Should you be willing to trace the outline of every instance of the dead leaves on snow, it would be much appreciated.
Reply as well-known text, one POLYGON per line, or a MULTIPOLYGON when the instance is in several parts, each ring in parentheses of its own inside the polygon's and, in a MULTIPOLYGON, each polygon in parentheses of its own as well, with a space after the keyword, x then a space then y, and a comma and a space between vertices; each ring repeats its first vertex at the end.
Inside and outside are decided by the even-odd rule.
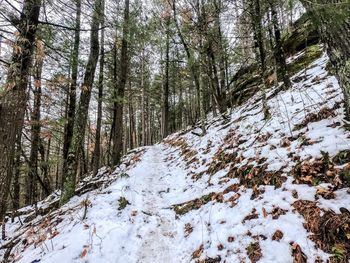
POLYGON ((169 139, 164 140, 164 143, 166 143, 170 145, 175 148, 179 148, 181 152, 182 153, 180 153, 183 159, 186 163, 187 168, 189 168, 191 165, 199 162, 199 159, 195 157, 198 155, 198 152, 190 147, 183 137, 177 137, 177 138, 169 139))
POLYGON ((330 189, 329 189, 322 187, 318 187, 316 193, 316 197, 320 196, 324 198, 325 199, 334 199, 336 196, 334 192, 330 189))
POLYGON ((193 227, 190 223, 186 223, 188 224, 185 224, 184 230, 185 234, 185 237, 188 237, 193 231, 193 227))
POLYGON ((246 249, 247 254, 252 263, 256 263, 257 262, 261 259, 262 255, 262 250, 261 252, 260 244, 257 242, 253 243, 251 243, 246 249))
POLYGON ((204 250, 204 248, 203 244, 201 244, 198 249, 197 249, 192 253, 192 257, 193 259, 198 258, 201 256, 204 250))
POLYGON ((295 179, 294 183, 301 184, 307 184, 313 186, 315 186, 321 183, 328 183, 332 184, 333 188, 331 189, 327 189, 319 190, 317 195, 321 196, 327 199, 335 198, 333 191, 340 188, 350 186, 350 163, 345 164, 341 167, 337 167, 335 163, 340 161, 338 155, 331 160, 328 154, 323 152, 322 157, 312 161, 306 160, 302 162, 297 164, 292 171, 291 174, 295 179))
POLYGON ((298 212, 300 214, 305 218, 306 223, 304 223, 304 228, 310 232, 316 233, 318 231, 320 223, 320 216, 321 210, 316 204, 316 202, 304 200, 299 200, 295 202, 294 202, 293 206, 298 212))
POLYGON ((302 250, 300 246, 296 243, 292 243, 291 245, 292 255, 294 258, 294 263, 307 263, 307 257, 302 250))
POLYGON ((340 108, 341 104, 338 102, 337 104, 336 102, 332 108, 330 108, 326 106, 320 109, 321 110, 317 113, 309 113, 300 124, 296 125, 295 126, 294 130, 298 130, 308 126, 307 125, 312 122, 317 122, 330 117, 335 117, 336 115, 336 110, 340 108))
POLYGON ((284 235, 282 231, 278 230, 273 234, 272 239, 272 240, 276 241, 280 241, 283 237, 284 235))
POLYGON ((217 194, 213 193, 210 193, 199 198, 186 202, 179 204, 173 205, 173 207, 177 215, 183 215, 187 213, 192 210, 196 210, 200 208, 202 205, 206 204, 211 201, 213 196, 217 194))
POLYGON ((249 220, 256 219, 260 216, 257 214, 257 211, 254 207, 250 214, 245 217, 242 222, 243 223, 244 223, 249 220))
MULTIPOLYGON (((218 256, 215 258, 205 257, 207 258, 202 259, 198 259, 199 258, 201 257, 204 251, 204 247, 202 243, 192 254, 192 259, 197 259, 196 261, 196 263, 217 263, 221 262, 221 258, 222 257, 218 256)), ((218 247, 218 251, 223 250, 223 245, 219 244, 218 247)))
POLYGON ((316 202, 300 200, 293 204, 294 208, 304 217, 305 221, 304 227, 310 232, 311 232, 310 239, 315 242, 317 247, 329 253, 334 254, 334 248, 340 247, 344 249, 345 252, 341 255, 346 261, 350 259, 350 213, 346 208, 341 208, 341 213, 337 214, 333 211, 322 211, 316 204, 316 202))

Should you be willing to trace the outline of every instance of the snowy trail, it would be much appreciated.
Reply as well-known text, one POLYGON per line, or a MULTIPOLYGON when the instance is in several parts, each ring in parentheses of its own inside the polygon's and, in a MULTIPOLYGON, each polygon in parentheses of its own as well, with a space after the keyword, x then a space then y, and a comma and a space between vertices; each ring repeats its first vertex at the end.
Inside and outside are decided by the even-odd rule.
MULTIPOLYGON (((322 151, 327 152, 331 158, 350 146, 350 135, 343 127, 344 108, 338 106, 343 100, 341 90, 335 78, 326 72, 328 58, 324 55, 313 63, 307 70, 303 70, 292 78, 300 80, 293 84, 293 88, 268 100, 272 115, 268 123, 263 121, 258 94, 245 104, 233 110, 231 116, 232 122, 229 126, 218 119, 211 119, 205 136, 198 136, 191 131, 170 136, 165 142, 131 152, 114 172, 108 174, 108 169, 103 170, 98 180, 105 180, 106 186, 72 198, 67 204, 46 217, 38 217, 22 227, 21 223, 26 217, 8 223, 7 232, 14 236, 20 236, 19 242, 12 250, 14 262, 21 263, 41 262, 46 263, 66 262, 79 263, 139 263, 250 262, 250 256, 259 257, 262 263, 293 263, 299 258, 307 257, 307 262, 328 262, 332 251, 322 251, 310 237, 325 236, 323 227, 319 227, 317 235, 311 234, 306 227, 308 223, 314 225, 331 211, 339 220, 343 220, 342 210, 350 210, 350 197, 347 186, 333 192, 332 183, 338 185, 341 171, 348 173, 350 159, 345 158, 342 171, 325 161, 322 151), (172 206, 186 203, 190 205, 189 210, 177 216, 172 206), (321 108, 332 115, 307 121, 307 126, 300 125, 311 116, 318 116, 321 108), (294 174, 290 173, 298 162, 304 172, 294 174), (330 182, 328 177, 323 183, 322 174, 328 174, 335 175, 330 182), (275 170, 282 178, 266 176, 275 170), (316 172, 321 167, 330 167, 325 173, 316 172), (288 137, 292 129, 298 139, 288 137), (254 179, 260 175, 260 170, 264 177, 264 181, 254 179)), ((55 195, 42 202, 41 207, 53 202, 55 195)), ((342 240, 348 241, 344 231, 342 240)), ((0 250, 0 257, 6 250, 0 250)), ((33 208, 27 207, 19 211, 33 208)))
POLYGON ((162 152, 161 146, 157 146, 152 148, 145 154, 143 162, 135 170, 130 172, 131 177, 134 173, 138 179, 129 187, 139 193, 138 202, 137 202, 143 216, 143 220, 148 223, 141 227, 141 231, 143 234, 143 242, 138 251, 137 262, 143 263, 154 262, 177 262, 177 256, 175 243, 176 233, 176 222, 174 217, 174 213, 167 208, 169 205, 166 200, 161 194, 167 193, 172 186, 167 178, 172 176, 170 171, 163 160, 165 157, 162 152), (140 178, 142 175, 142 181, 140 178))

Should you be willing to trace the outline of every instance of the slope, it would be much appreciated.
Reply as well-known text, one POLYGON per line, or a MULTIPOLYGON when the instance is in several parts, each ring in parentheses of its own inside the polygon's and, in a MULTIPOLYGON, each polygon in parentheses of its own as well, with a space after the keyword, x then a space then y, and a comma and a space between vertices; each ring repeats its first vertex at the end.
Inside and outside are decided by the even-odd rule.
MULTIPOLYGON (((208 119, 206 136, 199 136, 195 128, 171 135, 160 144, 135 150, 124 158, 122 165, 112 172, 103 168, 95 179, 86 178, 76 196, 67 205, 38 216, 30 206, 19 211, 21 215, 6 224, 8 239, 1 240, 0 254, 12 262, 247 262, 325 262, 331 258, 334 262, 349 261, 350 213, 350 196, 347 190, 350 183, 349 132, 344 128, 342 94, 336 79, 326 71, 328 57, 324 54, 292 77, 293 86, 290 90, 277 92, 278 87, 274 87, 268 94, 271 119, 264 120, 259 92, 240 107, 233 108, 228 120, 219 117, 208 119)), ((57 201, 59 192, 39 204, 39 210, 57 201)), ((300 53, 290 59, 290 63, 301 57, 300 53)))

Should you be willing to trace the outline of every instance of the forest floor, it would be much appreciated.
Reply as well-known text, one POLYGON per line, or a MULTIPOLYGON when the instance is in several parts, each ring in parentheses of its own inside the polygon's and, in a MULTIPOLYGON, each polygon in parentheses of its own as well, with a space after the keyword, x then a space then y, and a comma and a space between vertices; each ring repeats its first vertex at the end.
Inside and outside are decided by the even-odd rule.
MULTIPOLYGON (((275 93, 277 87, 271 89, 268 94, 271 118, 264 120, 262 111, 261 94, 257 94, 241 106, 234 108, 228 118, 208 117, 206 136, 197 136, 202 131, 198 128, 173 134, 157 145, 137 149, 125 157, 122 165, 114 171, 103 168, 96 178, 87 177, 80 185, 81 189, 91 184, 100 186, 92 191, 81 191, 65 206, 37 216, 32 206, 19 210, 20 215, 6 224, 7 236, 5 240, 0 239, 0 257, 5 255, 10 262, 116 262, 124 263, 169 262, 306 262, 347 262, 350 258, 350 195, 348 191, 350 184, 350 134, 344 127, 344 113, 342 92, 334 76, 330 75, 326 69, 328 57, 324 54, 292 77, 293 88, 275 93)), ((39 210, 58 201, 59 192, 38 204, 39 210)), ((298 54, 289 61, 296 59, 303 54, 298 54)))

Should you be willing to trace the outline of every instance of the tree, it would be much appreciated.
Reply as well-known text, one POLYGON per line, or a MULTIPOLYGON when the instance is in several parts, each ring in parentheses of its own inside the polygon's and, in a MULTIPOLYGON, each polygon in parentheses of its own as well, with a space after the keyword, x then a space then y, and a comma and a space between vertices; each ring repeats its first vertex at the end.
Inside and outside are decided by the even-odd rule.
POLYGON ((84 140, 85 131, 88 119, 88 113, 94 79, 99 53, 99 29, 101 17, 101 0, 97 0, 94 4, 93 10, 93 15, 91 25, 90 48, 90 52, 85 71, 83 82, 81 88, 81 93, 74 126, 73 139, 70 149, 67 162, 68 168, 67 174, 64 175, 64 182, 61 199, 61 203, 64 204, 74 195, 75 191, 78 163, 81 159, 83 155, 83 151, 82 147, 84 140))
POLYGON ((118 85, 117 82, 115 88, 116 94, 116 98, 114 98, 116 101, 116 106, 114 120, 114 133, 112 137, 113 141, 112 158, 112 165, 117 165, 120 161, 123 148, 123 119, 124 97, 126 84, 127 80, 129 64, 128 48, 129 24, 129 0, 125 0, 124 14, 123 25, 123 32, 120 63, 121 64, 120 75, 118 85))
POLYGON ((288 76, 286 60, 282 46, 281 32, 278 19, 278 15, 276 9, 276 4, 275 0, 269 0, 269 2, 272 18, 272 22, 274 30, 275 45, 274 50, 274 55, 276 63, 277 69, 277 74, 279 78, 283 80, 285 90, 291 87, 291 82, 289 76, 288 76))
MULTIPOLYGON (((80 41, 81 17, 81 0, 75 0, 76 6, 75 28, 74 37, 74 45, 72 54, 71 67, 71 71, 72 71, 69 89, 67 93, 68 100, 67 101, 67 121, 65 125, 64 132, 63 150, 63 154, 62 158, 63 160, 62 175, 62 179, 68 171, 68 166, 67 162, 69 149, 71 146, 73 135, 74 123, 75 119, 76 103, 76 93, 78 73, 78 69, 79 63, 78 64, 79 54, 80 41)), ((63 178, 61 182, 61 187, 63 187, 63 178)))
POLYGON ((169 56, 170 48, 170 14, 167 14, 165 18, 166 36, 165 67, 165 74, 163 83, 162 106, 162 137, 164 138, 168 136, 169 134, 169 68, 170 60, 169 56))
POLYGON ((193 53, 182 32, 177 17, 176 0, 172 0, 172 3, 173 17, 177 31, 178 35, 180 39, 186 54, 187 58, 188 65, 193 79, 197 94, 197 100, 196 98, 197 106, 197 107, 200 113, 201 127, 203 136, 206 132, 205 125, 205 113, 201 99, 201 89, 202 91, 200 76, 199 72, 196 67, 197 67, 195 59, 193 53))
POLYGON ((250 10, 253 28, 254 37, 255 43, 256 48, 257 46, 257 57, 259 60, 260 69, 261 73, 262 91, 263 113, 265 119, 268 119, 270 115, 269 110, 266 99, 266 76, 267 72, 266 59, 266 50, 264 44, 263 31, 262 20, 262 16, 261 5, 260 0, 250 0, 250 10))
POLYGON ((104 27, 105 23, 104 14, 105 4, 104 0, 102 0, 101 7, 101 29, 102 27, 100 45, 101 46, 100 51, 100 66, 99 70, 98 91, 98 96, 97 101, 98 99, 97 122, 96 131, 95 146, 93 156, 93 175, 96 175, 100 166, 101 152, 101 143, 102 109, 103 96, 104 78, 104 72, 105 54, 105 50, 104 46, 105 40, 105 32, 104 27))
POLYGON ((6 210, 6 205, 12 177, 15 153, 16 137, 23 124, 25 110, 27 99, 26 93, 28 84, 28 79, 38 24, 41 5, 41 0, 29 0, 24 2, 23 8, 19 20, 14 22, 19 34, 14 44, 14 48, 11 65, 8 72, 5 90, 0 96, 0 151, 2 155, 0 159, 0 222, 3 222, 4 217, 6 210))
POLYGON ((41 120, 42 79, 41 78, 43 66, 44 58, 44 44, 39 38, 36 43, 36 52, 34 68, 34 85, 33 89, 34 99, 34 103, 32 112, 31 117, 31 140, 30 155, 28 164, 29 168, 26 198, 26 204, 33 204, 37 199, 37 182, 39 182, 48 196, 49 193, 49 187, 44 184, 39 175, 38 170, 38 158, 40 142, 41 120))
POLYGON ((311 15, 318 28, 323 40, 327 45, 327 52, 335 71, 336 75, 344 94, 346 114, 346 119, 350 122, 350 14, 350 0, 335 0, 331 1, 325 0, 301 0, 304 6, 311 15))

